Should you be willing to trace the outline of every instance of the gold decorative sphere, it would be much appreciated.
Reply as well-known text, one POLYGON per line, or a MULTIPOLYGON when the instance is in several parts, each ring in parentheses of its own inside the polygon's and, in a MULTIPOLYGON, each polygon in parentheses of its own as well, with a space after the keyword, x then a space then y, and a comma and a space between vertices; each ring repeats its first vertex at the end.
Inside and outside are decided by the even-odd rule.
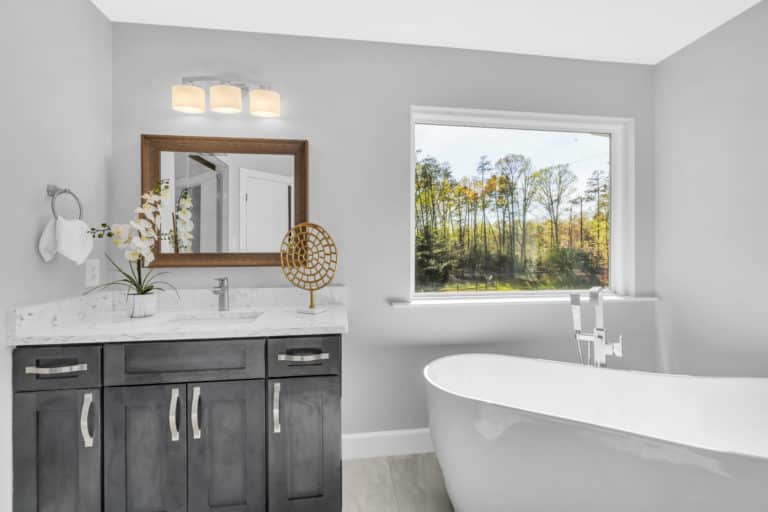
POLYGON ((314 298, 314 292, 330 284, 336 273, 338 262, 338 254, 336 245, 329 233, 322 227, 314 223, 306 222, 295 226, 286 233, 281 244, 280 254, 281 268, 287 280, 297 287, 310 292, 310 310, 315 309, 314 298))

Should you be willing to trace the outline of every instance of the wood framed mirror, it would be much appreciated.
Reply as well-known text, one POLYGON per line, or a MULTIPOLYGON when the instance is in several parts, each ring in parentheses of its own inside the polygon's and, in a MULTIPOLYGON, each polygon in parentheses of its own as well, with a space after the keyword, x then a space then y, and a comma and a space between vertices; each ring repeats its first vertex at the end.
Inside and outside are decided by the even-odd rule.
POLYGON ((165 135, 141 135, 142 174, 141 179, 142 194, 152 190, 161 183, 168 188, 161 209, 162 233, 171 233, 155 245, 155 259, 151 267, 272 266, 280 266, 279 247, 284 234, 291 226, 307 221, 308 144, 306 140, 231 138, 165 135))

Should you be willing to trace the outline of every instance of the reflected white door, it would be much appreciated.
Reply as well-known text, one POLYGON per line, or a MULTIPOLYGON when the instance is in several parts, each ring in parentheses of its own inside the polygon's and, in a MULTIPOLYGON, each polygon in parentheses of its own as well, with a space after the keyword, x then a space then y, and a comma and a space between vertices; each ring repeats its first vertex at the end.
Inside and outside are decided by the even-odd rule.
POLYGON ((284 176, 250 170, 241 169, 241 216, 240 220, 241 244, 241 251, 248 252, 278 252, 282 238, 291 225, 292 217, 292 179, 284 176))

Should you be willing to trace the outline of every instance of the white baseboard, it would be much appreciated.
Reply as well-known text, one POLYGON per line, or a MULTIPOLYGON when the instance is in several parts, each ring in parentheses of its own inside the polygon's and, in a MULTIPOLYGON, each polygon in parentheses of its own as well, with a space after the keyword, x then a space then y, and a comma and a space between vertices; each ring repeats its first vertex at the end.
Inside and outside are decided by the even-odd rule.
POLYGON ((398 430, 347 434, 342 435, 342 459, 347 460, 424 453, 434 452, 429 428, 398 430))

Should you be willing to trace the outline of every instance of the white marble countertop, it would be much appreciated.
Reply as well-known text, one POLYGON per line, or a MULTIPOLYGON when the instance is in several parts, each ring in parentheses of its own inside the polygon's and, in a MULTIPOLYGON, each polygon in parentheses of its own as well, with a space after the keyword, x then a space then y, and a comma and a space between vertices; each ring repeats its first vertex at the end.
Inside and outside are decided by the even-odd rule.
POLYGON ((318 314, 308 314, 297 312, 303 297, 290 289, 231 289, 232 310, 220 314, 208 290, 184 290, 180 298, 167 297, 160 302, 160 311, 152 317, 136 319, 130 318, 124 306, 124 298, 108 293, 100 296, 82 297, 17 309, 10 311, 8 341, 11 346, 22 346, 175 340, 219 339, 334 334, 344 334, 348 332, 347 310, 345 305, 346 293, 340 286, 327 291, 318 302, 325 311, 318 314))

